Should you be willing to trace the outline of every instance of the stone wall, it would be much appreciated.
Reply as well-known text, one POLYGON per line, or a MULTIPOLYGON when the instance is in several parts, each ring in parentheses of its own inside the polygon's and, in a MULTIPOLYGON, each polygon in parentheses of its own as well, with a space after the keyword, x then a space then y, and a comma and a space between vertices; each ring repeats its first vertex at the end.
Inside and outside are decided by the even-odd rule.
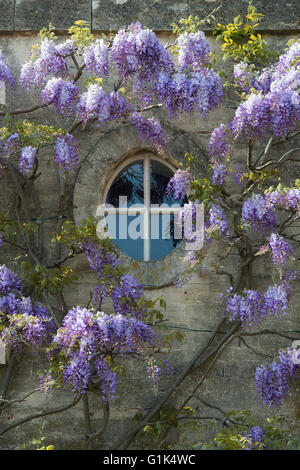
MULTIPOLYGON (((222 22, 229 22, 239 14, 243 14, 247 11, 248 1, 244 0, 186 0, 69 0, 62 1, 57 0, 2 0, 0 6, 0 27, 2 31, 10 32, 17 31, 38 31, 50 22, 54 25, 57 30, 66 31, 72 22, 78 20, 85 20, 90 22, 93 31, 102 31, 117 30, 133 21, 139 21, 145 25, 157 31, 171 31, 170 25, 181 18, 185 18, 191 15, 203 18, 214 9, 222 5, 218 12, 218 19, 222 22)), ((264 31, 299 32, 300 6, 298 0, 266 0, 255 0, 256 9, 265 15, 260 26, 264 31)))
MULTIPOLYGON (((94 32, 116 30, 125 24, 138 20, 157 31, 162 41, 171 39, 170 24, 190 14, 204 16, 222 2, 211 0, 158 1, 154 0, 59 0, 2 0, 0 4, 0 48, 8 58, 16 77, 36 38, 37 31, 51 22, 62 36, 74 20, 82 19, 90 21, 94 32)), ((134 266, 131 270, 147 287, 146 293, 150 298, 163 297, 167 304, 166 316, 172 329, 186 334, 182 343, 174 342, 170 358, 176 376, 200 345, 204 344, 222 314, 221 308, 215 305, 215 297, 228 286, 226 277, 211 275, 195 276, 182 290, 169 285, 182 269, 181 253, 155 264, 134 266)), ((80 162, 82 166, 78 176, 68 176, 66 183, 70 196, 66 206, 65 215, 78 221, 88 215, 94 215, 95 202, 113 167, 127 152, 140 146, 137 134, 131 129, 115 126, 105 137, 97 133, 97 128, 80 130, 76 135, 81 144, 80 162)), ((256 366, 266 360, 235 341, 223 354, 198 394, 225 410, 251 408, 257 416, 265 416, 266 410, 256 400, 253 376, 256 366)), ((128 378, 123 379, 111 408, 111 419, 105 440, 98 445, 104 449, 132 426, 132 417, 138 412, 148 410, 157 399, 150 390, 138 361, 127 364, 128 378)), ((209 132, 222 122, 228 123, 234 111, 226 102, 224 106, 200 121, 193 116, 176 121, 169 120, 162 112, 160 116, 167 131, 169 157, 178 162, 187 150, 192 152, 205 162, 209 132)), ((3 446, 27 441, 38 436, 43 425, 48 444, 52 443, 59 449, 80 448, 85 429, 81 404, 61 414, 34 421, 6 435, 3 446)), ((258 10, 266 15, 262 23, 262 32, 268 41, 283 50, 289 37, 299 35, 300 3, 296 0, 265 1, 258 0, 254 2, 258 10)), ((36 181, 44 217, 49 219, 44 225, 45 241, 56 228, 56 221, 50 220, 55 215, 59 201, 61 178, 50 151, 43 151, 40 168, 43 176, 36 181)), ((48 397, 36 394, 6 410, 1 417, 8 423, 33 412, 66 404, 72 400, 68 390, 57 390, 48 397)), ((8 398, 22 397, 38 386, 38 371, 42 369, 39 359, 28 357, 17 360, 8 398)), ((80 272, 74 288, 65 290, 67 306, 86 304, 95 280, 82 256, 72 262, 80 272)), ((280 330, 300 330, 299 312, 300 290, 299 286, 286 319, 272 322, 271 326, 280 330)), ((280 347, 288 345, 285 339, 261 337, 247 340, 248 347, 254 347, 263 354, 275 354, 280 347)), ((6 172, 0 183, 0 205, 13 214, 14 206, 14 185, 6 172)), ((217 15, 221 21, 228 21, 247 9, 247 1, 225 0, 217 15)), ((259 258, 255 265, 255 287, 261 288, 268 285, 271 266, 259 258)), ((6 99, 9 109, 27 106, 37 98, 33 93, 26 97, 17 91, 6 99)), ((195 372, 179 389, 168 405, 179 404, 202 370, 195 372)), ((282 412, 299 420, 299 402, 296 386, 291 398, 284 406, 282 412)), ((65 127, 68 123, 49 112, 38 111, 32 115, 35 119, 65 127)), ((100 398, 91 400, 92 422, 95 427, 103 415, 100 398)), ((222 248, 216 241, 204 255, 212 260, 222 248)), ((13 253, 10 249, 0 251, 1 263, 7 262, 13 253)), ((173 379, 164 379, 160 386, 158 396, 168 388, 173 379)), ((299 165, 288 169, 288 176, 299 173, 299 165)), ((0 365, 0 380, 3 382, 7 366, 0 365)), ((57 253, 48 248, 45 255, 50 261, 57 253)), ((237 162, 246 153, 242 145, 239 154, 235 156, 237 162)), ((228 269, 233 273, 236 268, 234 257, 228 269)), ((132 447, 154 445, 145 443, 132 443, 132 447)), ((181 438, 175 430, 172 436, 174 442, 181 438)), ((192 440, 203 437, 195 430, 192 440)), ((208 32, 212 48, 216 47, 213 38, 208 32)), ((201 408, 201 413, 211 414, 211 410, 201 408)))

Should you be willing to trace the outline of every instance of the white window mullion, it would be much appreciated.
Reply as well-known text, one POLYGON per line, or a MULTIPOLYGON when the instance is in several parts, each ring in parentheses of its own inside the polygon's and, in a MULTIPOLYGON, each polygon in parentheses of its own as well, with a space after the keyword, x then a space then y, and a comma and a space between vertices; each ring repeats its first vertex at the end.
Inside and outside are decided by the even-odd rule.
POLYGON ((150 191, 150 157, 147 155, 144 159, 144 204, 145 208, 144 217, 144 261, 150 261, 151 257, 151 249, 150 226, 150 208, 151 204, 150 191))

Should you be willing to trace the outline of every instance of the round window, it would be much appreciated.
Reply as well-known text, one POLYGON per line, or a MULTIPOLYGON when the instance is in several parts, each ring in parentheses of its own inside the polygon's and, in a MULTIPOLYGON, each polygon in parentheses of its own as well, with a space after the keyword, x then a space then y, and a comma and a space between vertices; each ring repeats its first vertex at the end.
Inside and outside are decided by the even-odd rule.
POLYGON ((120 249, 130 257, 142 261, 152 261, 165 257, 172 252, 181 241, 181 233, 174 221, 176 216, 186 200, 178 201, 166 193, 168 182, 176 170, 172 166, 152 156, 147 155, 141 159, 137 159, 124 166, 116 175, 108 189, 106 197, 107 212, 106 219, 109 235, 120 249))

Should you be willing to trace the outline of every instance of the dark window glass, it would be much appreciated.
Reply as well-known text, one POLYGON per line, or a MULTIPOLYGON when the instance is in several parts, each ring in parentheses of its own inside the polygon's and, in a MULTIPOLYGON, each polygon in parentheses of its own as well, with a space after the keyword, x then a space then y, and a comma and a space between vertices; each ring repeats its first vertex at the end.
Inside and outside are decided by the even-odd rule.
POLYGON ((170 179, 174 173, 169 167, 156 160, 151 160, 151 176, 150 180, 151 194, 151 204, 162 204, 162 203, 170 205, 174 204, 179 202, 166 194, 167 185, 170 179))
POLYGON ((119 196, 127 196, 127 201, 128 207, 134 204, 144 204, 144 180, 143 161, 138 161, 129 165, 124 169, 121 172, 116 178, 110 188, 107 197, 107 202, 115 207, 119 207, 119 196))

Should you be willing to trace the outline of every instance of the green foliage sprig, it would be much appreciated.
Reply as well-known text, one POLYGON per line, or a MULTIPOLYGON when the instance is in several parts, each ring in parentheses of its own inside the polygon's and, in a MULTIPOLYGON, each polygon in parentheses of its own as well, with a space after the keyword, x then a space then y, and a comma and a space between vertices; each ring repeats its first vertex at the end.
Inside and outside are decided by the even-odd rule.
POLYGON ((250 3, 248 7, 248 11, 245 19, 242 19, 240 15, 234 18, 233 23, 229 23, 225 25, 218 23, 213 32, 216 37, 217 41, 222 41, 221 49, 224 51, 223 58, 225 60, 229 58, 236 62, 240 62, 241 61, 255 64, 260 66, 264 66, 272 60, 274 60, 278 55, 275 51, 271 51, 267 44, 262 38, 261 34, 257 32, 261 19, 265 16, 262 14, 257 12, 256 8, 250 3))

